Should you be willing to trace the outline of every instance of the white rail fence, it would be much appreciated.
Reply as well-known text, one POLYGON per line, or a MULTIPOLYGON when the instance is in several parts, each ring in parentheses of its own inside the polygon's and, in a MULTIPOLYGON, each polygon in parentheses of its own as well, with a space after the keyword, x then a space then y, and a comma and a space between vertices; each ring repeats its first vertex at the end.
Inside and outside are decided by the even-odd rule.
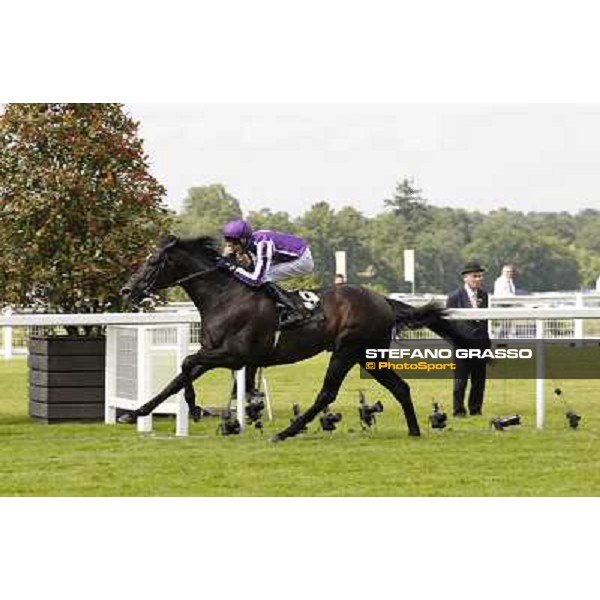
MULTIPOLYGON (((536 309, 595 308, 600 307, 600 294, 575 292, 553 292, 528 295, 521 295, 506 297, 495 297, 490 295, 490 309, 503 308, 536 309)), ((600 338, 600 320, 591 318, 563 318, 558 316, 544 319, 542 330, 544 339, 591 339, 600 338)), ((489 330, 491 338, 535 339, 539 334, 537 321, 530 317, 519 316, 516 312, 513 317, 500 320, 492 317, 488 322, 489 330)), ((418 307, 431 301, 444 305, 446 299, 445 295, 421 295, 391 294, 390 297, 418 307)), ((427 330, 420 330, 409 335, 419 339, 427 339, 435 336, 427 330)))
MULTIPOLYGON (((64 333, 64 327, 71 325, 89 324, 78 320, 71 322, 70 317, 75 315, 56 314, 57 319, 46 319, 47 315, 28 312, 20 312, 16 313, 9 307, 0 312, 0 355, 6 359, 27 354, 27 346, 29 337, 33 335, 45 335, 55 333, 64 333), (5 322, 10 324, 4 324, 2 317, 15 317, 5 322)), ((116 321, 111 324, 119 324, 117 315, 124 315, 121 324, 145 324, 178 322, 170 320, 170 316, 163 320, 157 320, 156 315, 163 314, 192 315, 192 324, 190 334, 191 345, 199 345, 199 318, 196 310, 192 303, 174 303, 160 308, 154 313, 114 313, 116 321)), ((106 325, 106 322, 97 322, 96 325, 106 325)))
MULTIPOLYGON (((187 310, 176 312, 130 313, 74 314, 4 315, 0 317, 0 327, 53 327, 69 325, 122 325, 153 326, 169 324, 196 324, 200 321, 198 313, 187 310)), ((449 311, 449 318, 459 320, 487 319, 493 321, 516 321, 523 320, 535 322, 535 338, 539 341, 540 347, 544 336, 544 325, 547 321, 566 320, 572 321, 600 319, 600 306, 591 307, 538 308, 510 307, 481 309, 453 309, 449 311)), ((544 371, 543 352, 539 350, 536 354, 536 426, 543 429, 544 421, 544 371)), ((179 433, 184 436, 187 432, 187 408, 180 395, 176 405, 181 412, 178 422, 179 433)), ((238 383, 238 397, 237 402, 238 418, 242 424, 244 414, 243 401, 245 376, 242 369, 238 383)), ((185 346, 179 354, 178 359, 190 349, 185 346)), ((172 366, 174 376, 179 368, 179 363, 172 366)), ((111 406, 107 410, 107 417, 113 418, 111 406)), ((115 362, 114 353, 107 360, 115 362)), ((107 350, 111 352, 111 345, 107 344, 107 350)), ((114 383, 109 382, 109 391, 114 383)))
MULTIPOLYGON (((561 292, 559 293, 545 293, 501 298, 490 296, 490 308, 592 308, 600 306, 600 294, 592 293, 587 294, 576 292, 561 292)), ((27 354, 27 341, 30 335, 42 335, 62 329, 58 324, 48 325, 38 322, 34 325, 27 321, 23 324, 12 326, 0 326, 0 355, 7 359, 15 356, 27 354)), ((600 319, 565 319, 552 318, 544 320, 543 333, 545 339, 577 339, 600 338, 600 319)), ((493 320, 489 321, 490 335, 495 338, 504 337, 527 339, 534 339, 537 333, 535 320, 530 318, 514 318, 501 321, 493 320)), ((445 303, 446 295, 423 295, 391 294, 391 298, 399 299, 412 305, 419 306, 431 301, 435 301, 441 304, 445 303)), ((156 313, 191 313, 196 310, 191 302, 178 302, 159 307, 156 313)), ((435 336, 427 330, 410 333, 411 337, 426 339, 435 336)), ((191 344, 198 343, 199 328, 196 324, 191 330, 191 344)), ((13 315, 11 308, 1 311, 4 316, 13 315)), ((25 316, 33 313, 24 312, 19 314, 25 316)))

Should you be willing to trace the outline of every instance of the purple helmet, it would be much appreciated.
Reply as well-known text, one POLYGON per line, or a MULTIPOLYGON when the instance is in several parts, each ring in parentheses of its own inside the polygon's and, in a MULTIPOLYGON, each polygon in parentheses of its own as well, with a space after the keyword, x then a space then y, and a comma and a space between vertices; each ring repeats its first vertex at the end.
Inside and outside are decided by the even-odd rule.
POLYGON ((248 239, 252 236, 253 231, 251 227, 246 221, 242 220, 235 220, 226 224, 223 228, 222 233, 225 238, 238 240, 242 238, 248 239))

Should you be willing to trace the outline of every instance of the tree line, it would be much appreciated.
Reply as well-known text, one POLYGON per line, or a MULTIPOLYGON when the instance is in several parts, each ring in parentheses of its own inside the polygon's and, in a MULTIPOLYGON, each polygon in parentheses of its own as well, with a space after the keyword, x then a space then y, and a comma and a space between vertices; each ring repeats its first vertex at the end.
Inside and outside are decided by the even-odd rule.
MULTIPOLYGON (((35 307, 40 310, 78 312, 126 309, 118 292, 128 276, 168 230, 190 236, 205 234, 219 237, 222 224, 243 214, 241 203, 220 184, 192 187, 184 200, 182 213, 175 215, 164 206, 165 188, 152 176, 137 126, 122 104, 37 104, 7 104, 0 116, 0 308, 5 304, 35 307)), ((370 217, 349 206, 336 210, 325 201, 313 203, 303 214, 293 217, 286 212, 266 208, 244 214, 254 227, 294 232, 309 239, 315 261, 315 275, 289 285, 330 285, 335 273, 335 250, 347 251, 348 280, 385 292, 410 290, 410 284, 403 281, 403 250, 412 247, 416 254, 416 292, 446 293, 456 286, 461 265, 469 259, 478 259, 486 266, 492 279, 506 262, 514 263, 519 273, 518 287, 531 291, 570 290, 593 286, 600 272, 600 211, 589 209, 574 215, 567 212, 522 212, 503 209, 487 213, 431 205, 408 177, 400 180, 389 197, 382 199, 379 213, 370 217)))
MULTIPOLYGON (((403 280, 403 250, 413 247, 416 258, 416 292, 446 293, 458 285, 460 269, 467 260, 476 259, 486 266, 489 286, 505 263, 515 264, 518 275, 518 287, 529 292, 579 289, 593 286, 600 273, 600 211, 588 208, 574 215, 567 212, 524 212, 502 209, 487 213, 431 205, 408 178, 403 178, 396 186, 391 197, 382 199, 381 212, 369 218, 350 205, 337 210, 324 201, 314 203, 301 215, 293 217, 286 212, 266 208, 244 214, 255 229, 272 229, 296 233, 309 239, 315 263, 314 285, 330 284, 335 274, 335 250, 347 251, 347 281, 369 286, 383 292, 409 292, 412 286, 403 280)), ((241 203, 219 184, 191 188, 184 200, 182 213, 176 219, 177 231, 183 235, 209 234, 219 237, 222 224, 242 215, 241 203)))

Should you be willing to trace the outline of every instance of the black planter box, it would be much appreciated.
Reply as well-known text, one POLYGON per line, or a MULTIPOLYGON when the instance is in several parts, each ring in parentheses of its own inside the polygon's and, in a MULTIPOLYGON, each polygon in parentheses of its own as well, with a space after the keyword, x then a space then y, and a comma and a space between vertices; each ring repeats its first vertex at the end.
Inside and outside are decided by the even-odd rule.
POLYGON ((104 421, 105 365, 105 337, 31 336, 29 343, 29 414, 31 418, 48 423, 71 421, 104 421))

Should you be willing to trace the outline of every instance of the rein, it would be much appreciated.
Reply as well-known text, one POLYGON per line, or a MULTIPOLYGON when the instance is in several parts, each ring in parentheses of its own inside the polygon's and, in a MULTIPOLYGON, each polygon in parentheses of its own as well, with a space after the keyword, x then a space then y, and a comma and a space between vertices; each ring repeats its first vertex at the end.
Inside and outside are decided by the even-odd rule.
POLYGON ((207 275, 219 270, 219 267, 215 266, 206 270, 196 272, 181 278, 175 281, 172 285, 179 285, 189 280, 207 275))

